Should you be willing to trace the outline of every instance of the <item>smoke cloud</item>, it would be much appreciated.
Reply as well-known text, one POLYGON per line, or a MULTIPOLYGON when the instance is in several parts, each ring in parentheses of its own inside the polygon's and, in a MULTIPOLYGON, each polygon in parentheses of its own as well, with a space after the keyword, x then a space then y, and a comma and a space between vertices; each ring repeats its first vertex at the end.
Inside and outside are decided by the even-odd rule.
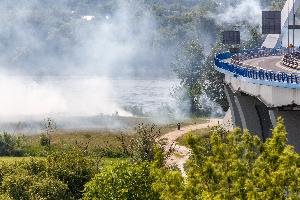
POLYGON ((261 12, 262 10, 261 5, 259 0, 250 0, 252 1, 247 0, 244 0, 240 1, 235 3, 237 4, 233 5, 229 5, 225 3, 220 2, 220 7, 223 11, 220 10, 217 15, 212 15, 212 16, 216 21, 217 23, 222 24, 237 24, 241 22, 247 22, 248 24, 255 25, 260 25, 261 23, 261 12))
MULTIPOLYGON (((117 1, 113 7, 99 13, 91 11, 90 13, 74 7, 72 1, 49 2, 42 0, 2 0, 0 4, 0 48, 1 52, 0 59, 0 119, 1 123, 32 119, 36 121, 50 117, 58 118, 67 117, 80 117, 97 116, 117 114, 123 116, 133 116, 130 112, 124 110, 120 103, 113 94, 112 79, 126 78, 133 79, 140 77, 147 79, 152 78, 166 70, 160 65, 155 65, 162 62, 153 44, 156 25, 155 20, 151 13, 143 4, 130 1, 117 1)), ((84 127, 78 124, 80 120, 74 120, 75 126, 84 127)), ((157 98, 156 100, 164 102, 165 100, 157 98)), ((169 92, 160 93, 167 96, 169 92)), ((68 127, 72 126, 65 121, 68 127)))

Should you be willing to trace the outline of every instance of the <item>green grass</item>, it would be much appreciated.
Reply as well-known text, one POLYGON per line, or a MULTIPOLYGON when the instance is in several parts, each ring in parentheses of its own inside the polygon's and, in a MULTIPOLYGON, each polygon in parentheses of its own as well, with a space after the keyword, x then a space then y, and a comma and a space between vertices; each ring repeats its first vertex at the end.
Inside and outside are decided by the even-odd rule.
POLYGON ((104 167, 109 166, 113 164, 115 164, 127 161, 129 159, 121 158, 103 158, 102 162, 101 160, 101 165, 104 167))
POLYGON ((42 157, 0 157, 0 162, 9 163, 19 162, 23 162, 30 161, 30 159, 45 159, 42 157))
MULTIPOLYGON (((26 162, 31 160, 32 159, 45 159, 45 157, 0 157, 0 162, 9 163, 7 164, 12 164, 16 162, 26 162)), ((101 166, 105 167, 110 165, 127 161, 129 159, 123 158, 102 158, 100 164, 101 162, 101 166)))
POLYGON ((193 136, 200 137, 208 137, 211 131, 211 128, 205 128, 203 129, 202 129, 191 131, 178 138, 177 139, 176 141, 178 145, 183 146, 188 146, 188 144, 187 144, 185 139, 188 134, 192 134, 193 136))

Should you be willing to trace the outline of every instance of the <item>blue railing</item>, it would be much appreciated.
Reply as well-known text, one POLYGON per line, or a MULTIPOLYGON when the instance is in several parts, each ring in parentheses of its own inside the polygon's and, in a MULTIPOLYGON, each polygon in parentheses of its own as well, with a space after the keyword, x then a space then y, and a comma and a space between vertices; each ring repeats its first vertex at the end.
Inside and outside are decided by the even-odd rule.
MULTIPOLYGON (((298 74, 281 72, 277 71, 271 71, 263 69, 245 67, 245 66, 234 64, 226 61, 226 59, 232 58, 232 56, 236 54, 230 53, 220 53, 215 56, 215 64, 217 70, 223 73, 228 73, 232 74, 236 78, 240 77, 245 78, 250 82, 274 86, 292 88, 300 88, 300 84, 298 84, 300 81, 298 74)), ((248 58, 275 55, 283 54, 286 51, 283 49, 271 49, 267 50, 261 49, 253 49, 251 50, 243 50, 239 53, 239 57, 244 57, 248 58)))

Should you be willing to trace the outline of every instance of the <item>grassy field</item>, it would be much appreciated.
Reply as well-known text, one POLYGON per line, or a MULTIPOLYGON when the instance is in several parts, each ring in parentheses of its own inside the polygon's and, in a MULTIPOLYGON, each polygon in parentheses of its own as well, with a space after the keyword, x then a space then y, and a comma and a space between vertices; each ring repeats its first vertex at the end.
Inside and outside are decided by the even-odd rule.
MULTIPOLYGON (((83 146, 88 144, 90 148, 94 148, 98 146, 103 147, 112 147, 112 148, 120 146, 120 141, 119 139, 122 134, 126 142, 129 142, 134 135, 135 131, 134 130, 124 132, 115 130, 72 130, 74 131, 66 130, 58 130, 51 134, 50 139, 51 137, 51 144, 56 145, 66 145, 64 144, 73 145, 79 145, 83 146)), ((207 122, 207 119, 203 118, 192 118, 181 122, 181 126, 185 126, 194 124, 198 124, 207 122)), ((167 133, 177 128, 177 123, 172 123, 174 124, 170 124, 158 126, 156 127, 160 129, 162 135, 167 133)), ((26 136, 28 143, 34 146, 39 144, 40 135, 34 135, 30 136, 26 136)))
MULTIPOLYGON (((122 132, 117 130, 110 130, 106 129, 100 130, 56 130, 50 134, 51 149, 41 146, 40 142, 41 134, 29 135, 22 136, 22 148, 25 153, 21 156, 28 156, 28 157, 0 157, 0 161, 6 162, 25 161, 31 158, 29 156, 33 156, 38 159, 42 159, 50 153, 57 150, 59 151, 73 146, 81 148, 83 150, 87 150, 88 154, 93 156, 96 155, 101 155, 105 157, 102 161, 104 165, 108 165, 113 162, 123 161, 128 155, 124 153, 121 142, 120 137, 123 136, 125 145, 130 145, 130 140, 134 137, 135 131, 133 125, 131 131, 122 132)), ((173 122, 175 123, 165 125, 157 126, 158 129, 160 129, 162 135, 174 130, 177 128, 177 122, 173 122)), ((195 124, 204 123, 208 120, 204 118, 193 118, 188 120, 181 122, 181 126, 185 126, 195 124)), ((178 143, 182 143, 183 139, 180 139, 178 143)))

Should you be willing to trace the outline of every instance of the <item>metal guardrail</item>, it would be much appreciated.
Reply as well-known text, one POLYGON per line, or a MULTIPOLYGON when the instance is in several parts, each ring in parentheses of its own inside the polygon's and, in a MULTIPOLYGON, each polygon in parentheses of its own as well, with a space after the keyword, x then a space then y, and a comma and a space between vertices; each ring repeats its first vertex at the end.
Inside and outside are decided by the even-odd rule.
POLYGON ((216 55, 214 60, 215 60, 216 69, 223 73, 229 73, 236 77, 242 77, 247 79, 252 82, 259 84, 271 85, 274 86, 292 88, 300 88, 300 77, 296 74, 292 73, 288 73, 277 71, 272 71, 263 69, 259 69, 254 67, 249 68, 242 65, 228 62, 225 60, 232 58, 237 57, 241 60, 251 59, 254 58, 271 56, 276 55, 282 55, 288 52, 286 49, 252 49, 250 50, 242 50, 239 54, 227 53, 221 53, 216 55))

